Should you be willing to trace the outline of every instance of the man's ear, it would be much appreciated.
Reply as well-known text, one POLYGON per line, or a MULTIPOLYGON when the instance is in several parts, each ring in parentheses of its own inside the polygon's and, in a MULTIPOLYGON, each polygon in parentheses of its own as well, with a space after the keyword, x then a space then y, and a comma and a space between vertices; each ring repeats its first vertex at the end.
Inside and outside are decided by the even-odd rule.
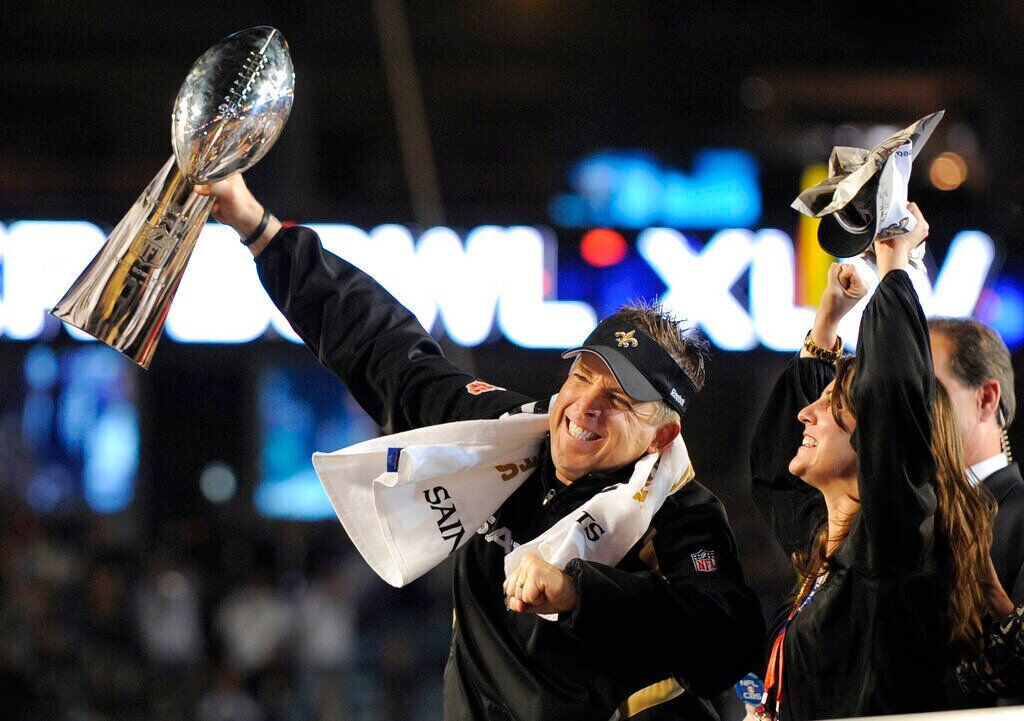
POLYGON ((987 421, 991 418, 997 415, 1001 396, 1001 390, 999 382, 992 378, 985 380, 979 389, 980 414, 983 421, 987 421))
POLYGON ((677 421, 673 420, 660 427, 656 432, 654 437, 646 450, 648 454, 662 451, 672 443, 679 434, 681 429, 680 425, 677 421))

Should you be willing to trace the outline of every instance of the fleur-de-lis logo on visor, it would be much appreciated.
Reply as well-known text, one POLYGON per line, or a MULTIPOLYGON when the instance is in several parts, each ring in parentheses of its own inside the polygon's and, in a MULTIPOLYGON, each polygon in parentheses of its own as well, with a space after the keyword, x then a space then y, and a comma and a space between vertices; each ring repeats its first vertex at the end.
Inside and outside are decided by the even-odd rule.
POLYGON ((618 347, 638 347, 638 340, 634 337, 635 329, 628 332, 622 331, 615 332, 615 336, 618 347))

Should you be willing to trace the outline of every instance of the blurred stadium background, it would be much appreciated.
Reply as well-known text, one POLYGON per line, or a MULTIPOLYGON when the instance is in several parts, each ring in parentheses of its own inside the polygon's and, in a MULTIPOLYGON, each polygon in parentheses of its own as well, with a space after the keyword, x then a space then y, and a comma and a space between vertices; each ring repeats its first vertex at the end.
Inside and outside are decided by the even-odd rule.
POLYGON ((251 262, 226 229, 208 226, 149 373, 103 346, 73 337, 44 311, 55 302, 169 155, 170 105, 194 58, 228 33, 254 25, 273 24, 289 39, 296 67, 296 105, 279 143, 246 177, 259 198, 283 220, 316 224, 333 247, 374 271, 425 322, 455 360, 488 381, 541 397, 556 390, 566 368, 557 351, 589 332, 588 323, 630 298, 661 296, 703 328, 714 344, 709 383, 684 422, 699 478, 726 502, 749 580, 770 614, 789 589, 788 565, 748 500, 746 458, 752 426, 773 377, 802 338, 828 259, 816 248, 814 224, 788 208, 799 189, 820 179, 832 145, 870 146, 925 114, 944 107, 947 115, 916 164, 911 193, 931 222, 930 312, 981 317, 1003 333, 1019 366, 1024 335, 1024 267, 1016 251, 1024 222, 1024 166, 1021 161, 1024 2, 1009 0, 943 6, 883 5, 502 0, 454 2, 375 0, 359 2, 141 3, 9 2, 0 27, 0 689, 15 718, 258 720, 440 718, 440 687, 451 615, 443 569, 398 592, 375 577, 352 551, 311 471, 310 452, 338 448, 378 432, 342 388, 289 334, 261 297, 251 262))

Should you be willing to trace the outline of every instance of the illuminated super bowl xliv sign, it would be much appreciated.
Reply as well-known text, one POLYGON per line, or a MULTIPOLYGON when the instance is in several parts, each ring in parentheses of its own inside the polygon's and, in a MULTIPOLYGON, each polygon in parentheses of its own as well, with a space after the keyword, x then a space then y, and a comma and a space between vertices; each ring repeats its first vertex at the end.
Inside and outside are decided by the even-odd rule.
MULTIPOLYGON (((495 326, 511 343, 528 348, 565 348, 579 343, 597 323, 596 310, 584 301, 557 298, 557 274, 553 274, 551 238, 538 228, 481 226, 461 236, 447 227, 432 228, 415 237, 404 225, 380 225, 369 232, 344 224, 313 224, 327 248, 372 274, 429 328, 439 327, 453 342, 473 347, 490 337, 495 326)), ((650 227, 637 235, 636 252, 663 283, 662 301, 677 314, 699 324, 716 346, 728 350, 748 350, 760 344, 775 350, 796 350, 811 324, 812 310, 794 304, 794 252, 791 237, 781 230, 719 229, 699 248, 678 230, 650 227), (750 278, 743 303, 731 290, 745 273, 750 278)), ((260 287, 251 258, 229 228, 210 224, 205 228, 168 316, 165 333, 176 341, 190 343, 243 343, 262 337, 271 325, 284 338, 299 340, 260 287)), ((105 233, 88 222, 23 221, 0 227, 0 255, 2 290, 0 301, 0 336, 21 340, 40 338, 55 321, 45 315, 101 247, 105 233)), ((994 257, 992 238, 980 231, 962 231, 955 236, 934 283, 921 273, 914 279, 928 315, 969 316, 975 309, 994 257)), ((850 345, 855 341, 858 318, 852 313, 841 333, 850 345)), ((80 331, 67 327, 73 338, 87 339, 80 331)))

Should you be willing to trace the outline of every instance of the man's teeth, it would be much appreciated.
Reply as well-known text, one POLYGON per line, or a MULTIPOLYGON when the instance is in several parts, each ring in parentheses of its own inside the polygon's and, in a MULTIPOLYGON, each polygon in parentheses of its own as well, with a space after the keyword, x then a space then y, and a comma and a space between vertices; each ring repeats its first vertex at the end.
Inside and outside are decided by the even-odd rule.
POLYGON ((589 441, 597 439, 598 435, 587 431, 569 420, 568 423, 568 432, 575 439, 583 441, 589 441))
POLYGON ((802 446, 804 447, 813 448, 817 446, 817 441, 813 438, 804 434, 802 441, 802 446))

